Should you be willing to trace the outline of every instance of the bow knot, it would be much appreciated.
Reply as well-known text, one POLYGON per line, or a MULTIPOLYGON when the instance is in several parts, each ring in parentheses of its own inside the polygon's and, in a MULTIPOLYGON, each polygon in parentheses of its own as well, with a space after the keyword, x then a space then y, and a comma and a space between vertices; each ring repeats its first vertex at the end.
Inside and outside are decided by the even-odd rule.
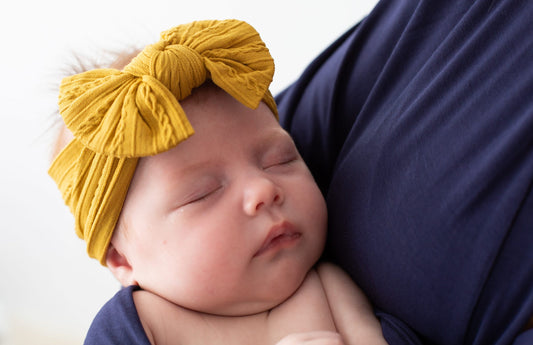
POLYGON ((190 95, 192 89, 199 86, 204 83, 207 77, 207 70, 202 56, 194 50, 182 44, 172 44, 164 39, 159 42, 146 47, 138 56, 134 58, 130 64, 124 68, 124 71, 140 77, 144 75, 149 75, 160 81, 178 100, 183 99, 190 95))

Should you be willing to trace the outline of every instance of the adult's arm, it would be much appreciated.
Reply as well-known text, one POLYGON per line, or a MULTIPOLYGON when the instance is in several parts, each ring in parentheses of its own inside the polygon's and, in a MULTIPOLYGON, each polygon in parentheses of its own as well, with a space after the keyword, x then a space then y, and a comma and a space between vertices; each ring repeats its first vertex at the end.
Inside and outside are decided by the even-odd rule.
POLYGON ((533 313, 533 97, 533 2, 526 0, 419 0, 382 0, 366 18, 323 52, 294 84, 277 97, 282 123, 291 133, 327 199, 330 216, 330 230, 326 255, 345 269, 379 309, 384 334, 390 344, 434 343, 453 344, 492 344, 533 343, 533 333, 521 330, 533 313))

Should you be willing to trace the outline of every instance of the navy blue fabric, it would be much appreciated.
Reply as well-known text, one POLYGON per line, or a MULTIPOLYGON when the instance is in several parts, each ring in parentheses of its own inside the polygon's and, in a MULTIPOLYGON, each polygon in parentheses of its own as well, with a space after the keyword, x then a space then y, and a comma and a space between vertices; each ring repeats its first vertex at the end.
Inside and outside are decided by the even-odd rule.
MULTIPOLYGON (((533 33, 533 1, 527 0, 419 0, 382 0, 368 16, 320 55, 295 83, 277 97, 282 124, 290 131, 327 199, 330 225, 326 256, 347 270, 368 295, 377 308, 387 340, 392 344, 512 344, 533 312, 533 33)), ((519 344, 533 343, 533 333, 521 334, 519 344)))
POLYGON ((135 307, 132 293, 139 288, 135 285, 122 289, 116 293, 114 297, 107 302, 98 313, 90 327, 84 343, 84 345, 151 345, 145 333, 135 307))

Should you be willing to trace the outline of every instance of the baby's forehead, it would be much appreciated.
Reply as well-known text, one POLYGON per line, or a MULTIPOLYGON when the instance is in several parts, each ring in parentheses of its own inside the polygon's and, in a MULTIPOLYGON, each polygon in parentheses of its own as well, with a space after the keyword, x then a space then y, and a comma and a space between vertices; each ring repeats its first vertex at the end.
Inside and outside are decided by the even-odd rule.
POLYGON ((194 111, 191 118, 195 133, 169 150, 153 156, 141 157, 139 164, 143 165, 149 162, 155 163, 163 170, 177 167, 173 162, 179 160, 179 170, 185 169, 190 165, 195 165, 202 161, 209 160, 214 162, 237 157, 239 153, 248 157, 261 155, 271 147, 291 149, 294 144, 292 138, 281 126, 268 107, 264 105, 259 113, 251 113, 238 114, 238 111, 215 113, 210 112, 210 108, 206 108, 201 104, 193 104, 194 111))
POLYGON ((187 107, 200 107, 210 102, 214 102, 219 101, 225 97, 231 97, 231 96, 211 81, 207 81, 198 87, 193 89, 191 94, 180 102, 181 105, 187 107))

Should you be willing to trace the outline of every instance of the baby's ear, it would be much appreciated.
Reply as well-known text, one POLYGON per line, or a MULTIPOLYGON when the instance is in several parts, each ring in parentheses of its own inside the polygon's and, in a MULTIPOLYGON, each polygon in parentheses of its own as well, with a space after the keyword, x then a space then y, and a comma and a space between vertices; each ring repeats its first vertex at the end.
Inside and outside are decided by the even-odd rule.
POLYGON ((122 253, 110 242, 107 253, 106 260, 106 264, 110 271, 121 284, 124 287, 132 285, 138 285, 137 281, 133 278, 133 271, 132 267, 128 261, 126 256, 122 253))

